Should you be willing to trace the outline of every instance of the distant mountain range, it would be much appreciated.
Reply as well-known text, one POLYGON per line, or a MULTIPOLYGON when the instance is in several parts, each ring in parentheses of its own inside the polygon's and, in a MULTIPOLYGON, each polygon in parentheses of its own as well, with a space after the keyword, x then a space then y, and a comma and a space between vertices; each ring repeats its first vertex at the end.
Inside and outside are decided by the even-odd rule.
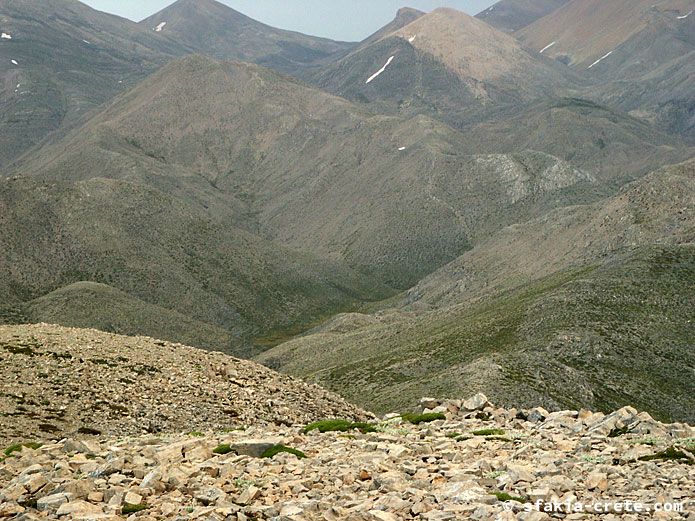
POLYGON ((393 409, 422 395, 484 391, 500 403, 612 409, 629 402, 668 419, 684 419, 692 408, 692 387, 679 371, 692 371, 693 330, 687 319, 693 297, 694 115, 692 1, 503 0, 475 18, 448 8, 426 13, 404 7, 389 24, 360 43, 335 42, 269 27, 212 0, 181 0, 138 24, 96 11, 74 0, 7 0, 0 5, 0 159, 0 322, 46 322, 161 338, 249 357, 320 382, 371 408, 393 409))

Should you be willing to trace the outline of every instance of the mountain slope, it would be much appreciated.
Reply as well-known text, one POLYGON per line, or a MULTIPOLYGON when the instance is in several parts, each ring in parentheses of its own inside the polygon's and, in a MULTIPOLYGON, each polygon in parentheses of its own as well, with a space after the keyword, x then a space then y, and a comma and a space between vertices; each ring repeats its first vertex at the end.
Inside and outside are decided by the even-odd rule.
POLYGON ((524 43, 548 56, 566 63, 576 70, 581 71, 592 85, 584 90, 582 96, 624 111, 692 141, 695 137, 695 105, 692 94, 695 89, 695 17, 691 16, 695 4, 689 0, 635 1, 618 0, 609 3, 592 0, 573 0, 562 8, 520 31, 518 35, 524 43))
POLYGON ((616 0, 609 2, 598 0, 572 0, 564 6, 520 31, 518 35, 521 40, 532 48, 540 51, 554 42, 552 46, 544 50, 543 54, 562 61, 576 68, 585 70, 598 60, 617 48, 632 37, 663 17, 670 18, 673 24, 688 23, 677 17, 686 15, 693 7, 692 0, 616 0))
POLYGON ((591 189, 593 178, 550 156, 547 164, 556 164, 555 177, 537 189, 525 191, 518 197, 501 189, 509 182, 504 157, 493 158, 485 180, 476 175, 476 162, 456 151, 465 147, 465 137, 442 124, 420 117, 409 120, 372 115, 355 106, 257 66, 216 62, 208 58, 190 57, 171 65, 119 99, 75 133, 23 165, 22 170, 33 178, 82 180, 93 176, 97 164, 100 177, 138 181, 204 206, 204 211, 230 221, 251 233, 324 258, 342 260, 359 271, 403 289, 467 249, 479 226, 498 228, 557 205, 578 200, 567 192, 591 189), (450 196, 436 193, 436 180, 447 172, 458 172, 461 182, 450 196), (478 202, 452 209, 452 204, 468 190, 475 191, 478 202), (505 180, 497 187, 492 180, 505 180))
POLYGON ((476 17, 501 31, 512 33, 523 28, 553 12, 566 4, 569 0, 501 0, 476 15, 476 17))
POLYGON ((588 206, 562 209, 536 221, 503 230, 408 293, 406 309, 390 309, 359 320, 346 317, 337 329, 333 321, 309 334, 262 354, 258 359, 268 365, 318 381, 354 400, 378 410, 392 410, 420 395, 456 395, 481 390, 506 403, 521 406, 539 401, 551 407, 586 406, 608 409, 620 404, 636 403, 661 417, 692 421, 693 386, 683 374, 694 370, 687 348, 693 341, 693 330, 687 319, 695 295, 694 200, 695 163, 690 162, 651 174, 608 201, 588 206), (427 311, 424 303, 441 307, 427 311))
POLYGON ((0 3, 0 29, 7 37, 0 39, 0 127, 0 167, 5 166, 55 129, 73 123, 89 110, 132 85, 175 56, 187 53, 189 49, 174 40, 157 37, 131 21, 96 11, 75 0, 7 0, 0 3))
POLYGON ((298 70, 335 53, 343 52, 351 48, 353 44, 338 42, 271 27, 256 21, 214 0, 179 0, 170 6, 140 22, 141 26, 153 31, 153 34, 171 37, 201 53, 222 59, 230 59, 258 63, 284 72, 297 74, 298 70))

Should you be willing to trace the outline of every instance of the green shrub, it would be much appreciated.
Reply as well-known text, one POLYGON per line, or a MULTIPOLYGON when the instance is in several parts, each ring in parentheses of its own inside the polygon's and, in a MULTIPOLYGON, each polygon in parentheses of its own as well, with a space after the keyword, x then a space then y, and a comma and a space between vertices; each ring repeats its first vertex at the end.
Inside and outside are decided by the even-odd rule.
POLYGON ((193 431, 189 433, 190 438, 191 437, 203 437, 204 435, 204 433, 197 431, 193 431))
POLYGON ((16 452, 21 452, 24 447, 35 450, 43 446, 39 443, 33 442, 28 442, 26 443, 21 443, 11 445, 4 450, 5 456, 9 456, 16 452))
POLYGON ((446 420, 446 416, 442 413, 431 413, 421 414, 408 413, 401 415, 403 420, 415 425, 432 422, 438 420, 446 420))
POLYGON ((221 444, 214 448, 212 452, 215 454, 224 455, 233 452, 233 450, 229 444, 221 444))
POLYGON ((521 503, 525 503, 529 500, 523 497, 513 496, 505 492, 494 492, 493 495, 495 495, 499 501, 506 502, 511 501, 515 501, 521 503))
POLYGON ((347 432, 357 429, 363 433, 372 432, 376 432, 376 427, 372 424, 361 422, 354 422, 342 419, 335 419, 331 420, 325 420, 312 423, 304 427, 301 431, 305 434, 313 430, 317 430, 322 433, 329 432, 347 432))
POLYGON ((291 454, 295 456, 299 459, 303 459, 308 458, 303 452, 293 448, 287 447, 283 445, 277 445, 266 450, 261 456, 263 458, 272 458, 276 455, 280 453, 287 453, 291 454))
POLYGON ((131 514, 143 511, 149 508, 146 504, 137 504, 137 505, 126 503, 122 508, 122 514, 131 514))
POLYGON ((484 429, 473 431, 472 432, 473 435, 478 436, 503 436, 506 432, 502 429, 496 429, 492 428, 494 429, 484 429))
POLYGON ((674 447, 670 447, 665 450, 652 455, 643 456, 637 459, 641 461, 653 461, 657 460, 670 461, 681 461, 687 463, 691 465, 695 463, 692 458, 682 451, 678 450, 674 447))

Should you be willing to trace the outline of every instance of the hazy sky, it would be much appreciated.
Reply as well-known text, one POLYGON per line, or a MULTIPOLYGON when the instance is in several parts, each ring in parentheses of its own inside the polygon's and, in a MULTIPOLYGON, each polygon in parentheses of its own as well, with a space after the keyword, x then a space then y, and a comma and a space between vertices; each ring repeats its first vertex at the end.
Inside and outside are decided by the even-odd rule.
MULTIPOLYGON (((397 10, 405 6, 417 8, 426 11, 442 6, 451 7, 474 14, 492 5, 498 0, 296 0, 220 0, 225 4, 255 19, 273 26, 331 38, 336 40, 359 41, 393 19, 397 10)), ((174 1, 172 0, 81 0, 96 9, 116 14, 138 21, 160 10, 174 1)))

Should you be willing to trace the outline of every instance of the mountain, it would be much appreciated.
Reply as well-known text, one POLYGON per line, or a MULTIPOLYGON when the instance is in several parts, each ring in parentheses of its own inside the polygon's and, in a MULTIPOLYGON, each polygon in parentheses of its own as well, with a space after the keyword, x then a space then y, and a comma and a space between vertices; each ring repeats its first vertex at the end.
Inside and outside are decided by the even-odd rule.
POLYGON ((351 48, 354 44, 339 42, 274 28, 256 21, 214 0, 180 0, 140 22, 141 26, 160 36, 170 37, 201 53, 221 59, 236 60, 257 63, 283 72, 296 74, 298 70, 334 54, 344 52, 351 48))
MULTIPOLYGON (((564 6, 520 31, 518 37, 526 44, 539 51, 545 48, 543 54, 566 63, 572 67, 584 70, 593 65, 592 69, 598 66, 597 61, 663 17, 668 17, 675 26, 684 23, 677 17, 687 14, 693 6, 691 0, 663 0, 656 2, 649 0, 617 0, 609 2, 598 0, 572 0, 564 6)), ((607 63, 602 65, 612 67, 610 58, 606 57, 607 63)))
POLYGON ((501 0, 476 15, 476 17, 501 31, 512 33, 521 29, 555 11, 566 4, 569 0, 501 0))
POLYGON ((183 338, 193 345, 248 355, 255 349, 267 348, 325 317, 394 295, 394 289, 406 289, 504 226, 538 217, 553 208, 595 200, 608 188, 594 176, 552 155, 529 151, 512 154, 476 155, 465 136, 423 116, 406 119, 371 114, 355 105, 258 66, 191 56, 170 64, 93 115, 85 124, 18 164, 15 175, 0 182, 2 265, 0 289, 6 321, 40 320, 176 339, 185 324, 192 325, 183 338), (96 303, 86 314, 85 302, 96 303))
POLYGON ((467 122, 480 120, 486 111, 503 106, 516 105, 540 97, 546 97, 565 90, 574 85, 574 79, 565 68, 523 48, 516 39, 495 29, 483 22, 453 9, 440 8, 388 34, 386 29, 377 33, 381 39, 372 39, 343 58, 312 73, 307 79, 319 87, 352 100, 369 104, 371 110, 407 115, 424 114, 439 118, 456 127, 462 127, 467 122))
POLYGON ((364 47, 377 42, 383 38, 388 36, 415 21, 425 15, 427 13, 411 8, 403 8, 398 10, 395 18, 388 24, 384 26, 361 42, 360 43, 360 47, 364 47))
POLYGON ((0 40, 0 62, 4 64, 0 72, 0 166, 4 167, 56 129, 74 123, 91 109, 133 85, 173 57, 190 52, 186 47, 168 38, 157 37, 131 21, 96 11, 75 0, 5 0, 0 3, 0 30, 6 36, 0 40))
POLYGON ((11 442, 59 440, 69 436, 130 436, 152 433, 192 432, 197 430, 241 428, 248 426, 305 424, 332 415, 353 419, 366 419, 368 415, 330 392, 269 370, 255 363, 145 337, 128 337, 89 330, 40 325, 0 326, 0 360, 17 378, 3 378, 0 384, 0 415, 13 420, 0 422, 0 442, 4 448, 11 442))
POLYGON ((687 317, 695 294, 695 250, 692 245, 695 201, 695 161, 656 171, 601 203, 559 209, 538 219, 499 231, 454 262, 430 276, 397 301, 370 315, 343 315, 305 335, 262 354, 258 359, 267 365, 320 382, 356 402, 378 411, 397 409, 420 395, 458 395, 481 391, 508 405, 525 406, 535 402, 551 408, 590 407, 606 410, 632 402, 660 417, 693 422, 693 388, 682 372, 693 370, 687 347, 695 340, 687 317))
POLYGON ((694 89, 695 19, 690 14, 695 6, 687 0, 603 2, 589 0, 573 0, 565 6, 519 32, 518 36, 525 44, 582 72, 592 83, 583 95, 593 100, 624 111, 692 141, 695 130, 695 108, 692 95, 694 89))

